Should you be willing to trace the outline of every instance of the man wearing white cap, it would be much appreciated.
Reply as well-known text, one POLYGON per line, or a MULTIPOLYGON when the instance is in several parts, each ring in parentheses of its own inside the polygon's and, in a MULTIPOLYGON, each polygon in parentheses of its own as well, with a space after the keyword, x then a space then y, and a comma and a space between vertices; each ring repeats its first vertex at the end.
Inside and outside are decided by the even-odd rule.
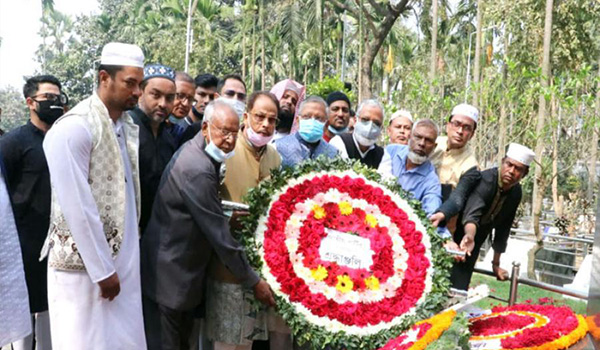
MULTIPOLYGON (((521 187, 519 183, 528 173, 529 167, 535 156, 533 150, 515 143, 511 143, 499 169, 493 168, 481 172, 481 180, 467 198, 464 210, 459 214, 457 229, 453 236, 454 243, 451 247, 466 252, 467 256, 454 264, 451 275, 451 281, 454 288, 467 290, 469 285, 474 266, 477 260, 481 246, 494 229, 493 246, 494 254, 492 265, 493 272, 500 281, 508 278, 508 273, 500 267, 500 256, 505 251, 511 227, 522 196, 521 187)), ((454 200, 451 195, 448 201, 454 200)))
POLYGON ((397 111, 393 113, 389 121, 387 129, 390 144, 400 144, 407 145, 409 141, 412 128, 413 124, 413 118, 410 112, 406 110, 402 109, 397 111))
POLYGON ((45 138, 44 147, 50 173, 53 192, 49 234, 41 256, 48 256, 48 297, 53 349, 146 349, 142 312, 140 274, 138 221, 140 212, 140 191, 138 169, 138 128, 126 111, 134 108, 141 93, 139 86, 143 78, 143 53, 138 46, 120 43, 109 43, 103 48, 98 74, 98 87, 94 94, 80 103, 56 122, 45 138))
POLYGON ((478 115, 478 111, 474 106, 467 104, 459 104, 453 108, 446 127, 447 136, 440 136, 437 140, 437 146, 431 156, 431 160, 436 169, 442 185, 442 194, 444 199, 447 199, 450 193, 457 185, 462 175, 470 169, 474 167, 478 167, 478 163, 475 157, 475 153, 468 143, 473 136, 477 127, 478 115))

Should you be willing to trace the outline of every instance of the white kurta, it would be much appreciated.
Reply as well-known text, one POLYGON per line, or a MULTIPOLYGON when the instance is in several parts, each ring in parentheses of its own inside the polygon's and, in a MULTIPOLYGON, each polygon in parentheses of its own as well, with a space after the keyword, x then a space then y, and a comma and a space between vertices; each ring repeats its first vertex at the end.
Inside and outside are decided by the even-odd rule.
POLYGON ((32 332, 28 293, 25 279, 23 263, 18 235, 10 202, 4 179, 0 171, 0 296, 0 347, 23 338, 32 332))
POLYGON ((125 136, 120 119, 114 126, 125 168, 126 184, 126 210, 123 241, 118 256, 113 261, 101 224, 96 204, 87 181, 92 147, 92 135, 82 118, 66 117, 49 131, 44 142, 44 148, 49 167, 53 187, 80 253, 86 264, 86 271, 78 272, 48 268, 48 297, 53 346, 54 350, 69 349, 96 349, 100 350, 133 349, 146 349, 142 312, 137 215, 131 165, 127 153, 125 136), (112 275, 116 271, 120 281, 120 294, 112 301, 102 298, 98 282, 112 275), (70 214, 78 215, 76 220, 69 220, 70 214))

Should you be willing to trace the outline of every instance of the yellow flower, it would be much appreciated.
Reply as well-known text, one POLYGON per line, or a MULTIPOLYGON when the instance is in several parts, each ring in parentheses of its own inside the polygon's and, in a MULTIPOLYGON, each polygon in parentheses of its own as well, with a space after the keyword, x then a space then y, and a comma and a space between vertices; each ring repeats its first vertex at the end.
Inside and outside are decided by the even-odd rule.
POLYGON ((323 281, 328 275, 326 268, 321 265, 319 265, 316 269, 312 269, 311 272, 312 277, 316 280, 319 281, 323 281))
POLYGON ((351 214, 353 210, 352 206, 349 202, 345 201, 343 201, 338 204, 339 208, 341 214, 346 216, 351 214))
POLYGON ((346 293, 353 290, 353 283, 350 277, 346 275, 341 275, 343 276, 338 276, 337 279, 338 281, 336 285, 336 289, 343 293, 346 293))
POLYGON ((367 214, 365 217, 365 223, 369 225, 369 226, 373 228, 377 226, 378 222, 375 216, 371 214, 367 214))
POLYGON ((315 219, 319 220, 320 219, 324 218, 326 215, 325 209, 318 205, 314 205, 312 209, 313 209, 315 219))
POLYGON ((371 276, 365 279, 365 284, 367 287, 368 288, 372 290, 379 290, 380 286, 378 278, 374 276, 371 276))

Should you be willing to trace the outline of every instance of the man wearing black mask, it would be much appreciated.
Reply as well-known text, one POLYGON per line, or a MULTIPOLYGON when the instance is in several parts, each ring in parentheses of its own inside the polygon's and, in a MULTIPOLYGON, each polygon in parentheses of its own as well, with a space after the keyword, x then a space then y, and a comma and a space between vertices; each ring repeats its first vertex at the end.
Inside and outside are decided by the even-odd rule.
POLYGON ((49 228, 51 198, 50 177, 42 145, 46 133, 55 121, 63 115, 68 98, 61 90, 61 84, 56 77, 49 75, 42 75, 29 78, 24 86, 23 91, 30 114, 30 122, 4 135, 0 140, 0 155, 3 159, 6 172, 6 183, 13 210, 21 247, 33 326, 33 333, 12 345, 14 349, 33 349, 34 339, 38 349, 50 349, 51 345, 49 324, 47 294, 47 259, 39 261, 39 256, 49 228))

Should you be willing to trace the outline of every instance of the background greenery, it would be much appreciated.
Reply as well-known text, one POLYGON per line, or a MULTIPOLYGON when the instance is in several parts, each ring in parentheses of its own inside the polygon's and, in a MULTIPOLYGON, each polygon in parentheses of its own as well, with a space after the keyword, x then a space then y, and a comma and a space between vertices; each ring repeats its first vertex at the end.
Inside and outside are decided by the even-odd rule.
MULTIPOLYGON (((233 72, 241 73, 251 90, 268 89, 283 78, 292 78, 309 85, 309 90, 318 93, 347 82, 353 87, 351 93, 355 102, 368 97, 376 97, 385 103, 388 114, 400 108, 409 109, 416 118, 432 118, 443 126, 453 105, 468 100, 482 112, 473 143, 482 168, 496 165, 510 141, 534 147, 539 158, 523 184, 525 206, 521 212, 534 214, 534 228, 540 239, 539 219, 545 208, 542 199, 546 197, 557 217, 564 217, 571 226, 565 233, 574 235, 582 229, 576 225, 580 216, 593 210, 596 190, 598 137, 600 126, 600 2, 585 0, 214 0, 193 0, 192 40, 189 70, 192 75, 209 72, 219 76, 233 72)), ((44 6, 40 36, 44 39, 36 54, 42 68, 37 73, 51 73, 60 78, 74 104, 93 92, 95 71, 102 46, 111 41, 131 42, 141 46, 148 62, 160 62, 180 70, 184 68, 188 0, 99 0, 101 14, 72 18, 54 10, 52 0, 42 0, 44 6)), ((0 89, 0 103, 3 108, 2 128, 10 129, 26 121, 23 99, 16 88, 0 89)))

